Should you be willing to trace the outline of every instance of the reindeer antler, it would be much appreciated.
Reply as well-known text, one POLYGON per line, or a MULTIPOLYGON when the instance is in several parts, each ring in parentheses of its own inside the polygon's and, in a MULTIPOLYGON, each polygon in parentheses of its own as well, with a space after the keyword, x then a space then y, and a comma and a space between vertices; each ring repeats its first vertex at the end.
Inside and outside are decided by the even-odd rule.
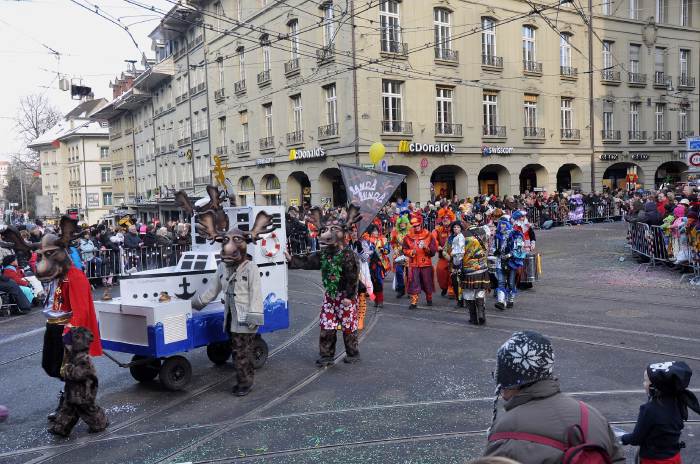
POLYGON ((245 233, 246 240, 250 243, 258 240, 259 235, 273 232, 276 229, 272 223, 273 216, 269 214, 264 211, 260 211, 256 216, 253 227, 249 231, 245 233))
POLYGON ((193 214, 194 209, 191 202, 189 198, 185 192, 181 190, 175 193, 174 196, 176 205, 183 209, 191 218, 193 214))
POLYGON ((59 224, 60 230, 60 238, 55 244, 59 246, 68 247, 73 240, 79 237, 79 230, 78 221, 75 219, 73 219, 66 215, 61 217, 59 224))
POLYGON ((21 251, 29 253, 33 250, 39 248, 39 243, 27 243, 21 236, 18 230, 11 226, 6 226, 6 228, 0 232, 0 235, 4 241, 0 243, 0 247, 13 249, 16 251, 21 251))
POLYGON ((361 221, 362 215, 360 212, 360 208, 356 205, 351 203, 347 210, 346 227, 349 229, 353 225, 361 221))

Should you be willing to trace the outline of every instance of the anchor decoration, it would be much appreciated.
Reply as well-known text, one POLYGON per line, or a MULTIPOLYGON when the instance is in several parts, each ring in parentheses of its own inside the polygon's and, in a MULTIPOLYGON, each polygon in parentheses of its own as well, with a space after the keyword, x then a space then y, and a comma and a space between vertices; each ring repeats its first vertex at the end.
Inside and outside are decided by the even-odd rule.
POLYGON ((188 300, 194 296, 196 292, 189 292, 188 289, 191 285, 187 280, 185 276, 182 279, 182 283, 178 286, 182 288, 183 292, 178 294, 176 292, 175 296, 181 299, 188 300))

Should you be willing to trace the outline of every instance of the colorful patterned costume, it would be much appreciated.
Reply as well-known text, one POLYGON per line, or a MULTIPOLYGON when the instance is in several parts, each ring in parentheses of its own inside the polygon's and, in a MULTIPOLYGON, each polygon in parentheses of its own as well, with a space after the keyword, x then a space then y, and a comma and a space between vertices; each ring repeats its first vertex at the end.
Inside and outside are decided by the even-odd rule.
POLYGON ((316 362, 320 366, 332 365, 334 361, 337 330, 341 328, 346 351, 346 361, 352 361, 359 358, 357 293, 359 273, 358 260, 352 248, 348 246, 341 249, 327 249, 304 256, 292 256, 288 266, 292 269, 321 270, 322 280, 325 290, 320 315, 320 332, 319 343, 320 359, 316 362))
POLYGON ((519 231, 513 230, 510 220, 507 216, 502 216, 499 220, 496 229, 494 245, 494 254, 497 258, 496 269, 496 274, 498 281, 496 308, 503 310, 503 309, 513 307, 515 296, 517 292, 516 281, 516 274, 518 269, 523 266, 523 260, 525 256, 523 235, 519 231))
POLYGON ((481 227, 475 227, 467 231, 465 244, 461 278, 462 292, 462 297, 465 302, 470 314, 470 318, 469 323, 477 325, 482 325, 486 322, 485 309, 485 295, 486 291, 490 286, 490 281, 487 264, 487 252, 485 230, 481 227))
POLYGON ((390 244, 393 254, 393 258, 395 281, 395 289, 397 293, 397 299, 405 295, 407 274, 406 275, 407 263, 407 258, 403 253, 403 242, 409 231, 410 221, 407 214, 402 214, 396 219, 396 223, 390 235, 390 244))
POLYGON ((446 246, 450 233, 449 226, 455 219, 455 214, 448 208, 443 208, 438 211, 437 218, 438 224, 433 231, 432 234, 436 241, 438 246, 438 261, 435 267, 438 284, 442 291, 443 297, 449 293, 453 295, 453 289, 451 285, 449 259, 443 251, 446 246))
POLYGON ((421 290, 425 293, 428 306, 432 305, 432 294, 434 291, 434 276, 432 262, 431 258, 436 254, 438 246, 434 236, 428 231, 422 227, 422 222, 419 218, 415 217, 411 219, 412 229, 404 239, 402 247, 403 254, 407 256, 409 260, 408 279, 408 292, 411 298, 410 309, 416 309, 421 290))
POLYGON ((389 248, 386 239, 375 228, 375 232, 370 234, 368 238, 373 247, 373 252, 369 260, 369 267, 371 279, 375 297, 375 306, 382 307, 384 300, 384 280, 386 272, 390 269, 389 252, 389 248))

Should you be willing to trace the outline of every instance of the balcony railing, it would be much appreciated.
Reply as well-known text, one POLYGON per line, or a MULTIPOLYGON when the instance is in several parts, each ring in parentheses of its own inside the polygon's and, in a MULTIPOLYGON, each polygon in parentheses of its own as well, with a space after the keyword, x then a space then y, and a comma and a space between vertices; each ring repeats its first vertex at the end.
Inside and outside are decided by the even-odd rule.
POLYGON ((182 47, 174 52, 173 55, 173 59, 176 60, 177 60, 186 54, 187 50, 187 48, 186 47, 182 47))
POLYGON ((560 66, 560 75, 561 77, 570 78, 576 78, 578 74, 578 72, 577 68, 568 66, 560 66))
POLYGON ((561 140, 580 140, 580 130, 578 129, 563 128, 560 131, 561 140))
POLYGON ((215 90, 214 95, 215 102, 220 102, 224 101, 225 97, 225 90, 224 88, 220 88, 222 89, 215 90))
POLYGON ((265 70, 257 74, 257 82, 259 86, 261 86, 269 84, 271 80, 270 70, 265 70))
POLYGON ((435 132, 436 136, 443 136, 462 137, 462 124, 461 124, 439 122, 435 124, 435 132))
POLYGON ((435 47, 434 49, 435 55, 435 59, 438 60, 447 61, 457 63, 459 60, 459 55, 458 51, 442 47, 435 47))
POLYGON ((677 137, 679 142, 685 141, 688 137, 693 137, 694 135, 694 131, 689 131, 685 130, 687 131, 677 131, 677 137))
POLYGON ((385 121, 387 120, 381 122, 382 128, 382 133, 387 134, 400 134, 409 135, 413 133, 412 128, 412 122, 402 121, 385 121))
POLYGON ((666 72, 656 71, 654 74, 654 84, 653 84, 655 88, 665 88, 670 85, 672 85, 672 78, 665 73, 666 72))
POLYGON ((197 84, 196 91, 199 92, 203 91, 206 87, 206 83, 202 82, 202 83, 197 84))
POLYGON ((540 127, 523 127, 523 134, 525 138, 532 139, 545 139, 545 129, 540 127))
POLYGON ((323 139, 337 137, 339 133, 338 131, 339 127, 338 123, 333 123, 335 124, 331 124, 318 127, 318 138, 323 139))
POLYGON ((671 131, 665 131, 661 130, 663 131, 654 131, 653 134, 655 143, 656 142, 670 142, 671 140, 671 131))
POLYGON ((523 60, 523 71, 527 73, 541 74, 542 72, 542 63, 534 61, 527 60, 523 60))
MULTIPOLYGON (((174 143, 170 143, 168 146, 168 151, 174 151, 175 149, 175 145, 174 143)), ((166 151, 165 147, 162 147, 164 153, 166 151)))
POLYGON ((193 134, 193 139, 199 139, 206 138, 208 135, 208 129, 203 129, 199 131, 198 131, 193 134))
POLYGON ((404 56, 408 56, 408 45, 399 41, 382 39, 381 42, 381 53, 389 53, 404 56))
POLYGON ((260 150, 268 150, 273 149, 275 148, 274 137, 275 136, 269 136, 271 137, 267 137, 259 139, 259 144, 260 150))
POLYGON ((216 148, 216 154, 222 156, 226 156, 228 153, 227 146, 225 145, 216 148))
POLYGON ((245 141, 243 142, 236 143, 236 153, 239 154, 250 152, 249 141, 245 141))
POLYGON ((175 100, 176 104, 178 104, 185 101, 188 97, 188 93, 186 92, 182 94, 178 96, 177 96, 175 100))
POLYGON ((619 130, 603 130, 602 129, 601 134, 603 141, 618 141, 618 143, 621 139, 621 131, 619 130))
POLYGON ((629 72, 628 75, 628 84, 630 85, 645 86, 647 81, 647 74, 629 72))
POLYGON ((185 146, 186 145, 190 143, 190 137, 186 137, 181 139, 180 140, 179 138, 177 142, 179 147, 185 146))
POLYGON ((601 70, 601 77, 602 81, 607 82, 614 82, 619 83, 621 80, 621 75, 619 71, 609 70, 611 69, 604 69, 606 70, 601 70))
POLYGON ((491 137, 506 138, 506 126, 484 125, 482 128, 482 135, 486 137, 491 137))
POLYGON ((113 131, 110 135, 109 139, 112 140, 114 140, 122 136, 122 132, 120 131, 113 131))
POLYGON ((241 94, 246 92, 246 80, 241 80, 239 81, 234 83, 234 90, 236 94, 241 94))
POLYGON ((332 61, 334 58, 335 53, 334 48, 334 44, 330 44, 316 50, 317 60, 319 64, 326 63, 332 61))
POLYGON ((646 131, 628 131, 628 137, 630 142, 646 142, 646 131))
POLYGON ((193 47, 198 45, 202 43, 203 41, 203 34, 201 34, 195 37, 193 47))
POLYGON ((678 77, 678 87, 687 88, 694 88, 695 86, 695 78, 690 76, 686 74, 683 74, 678 77))
POLYGON ((503 67, 503 58, 499 56, 491 55, 482 55, 482 66, 493 68, 497 68, 502 69, 503 67))
POLYGON ((285 74, 285 75, 289 76, 290 75, 297 74, 300 70, 300 62, 299 58, 293 58, 284 64, 285 74))
POLYGON ((304 139, 304 131, 302 130, 298 130, 300 131, 295 131, 287 133, 286 136, 287 145, 295 145, 303 143, 304 139))

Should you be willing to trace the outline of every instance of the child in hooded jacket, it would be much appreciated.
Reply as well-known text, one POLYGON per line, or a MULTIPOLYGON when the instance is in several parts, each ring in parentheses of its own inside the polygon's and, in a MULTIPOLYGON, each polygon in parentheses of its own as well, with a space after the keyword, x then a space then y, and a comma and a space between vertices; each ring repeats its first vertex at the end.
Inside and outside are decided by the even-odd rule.
POLYGON ((688 417, 688 407, 700 415, 700 406, 696 397, 688 388, 692 372, 689 366, 683 361, 650 364, 644 371, 644 386, 649 396, 648 402, 640 406, 640 411, 634 431, 621 437, 622 444, 639 446, 640 464, 682 464, 680 451, 685 445, 680 439, 684 424, 688 417))

